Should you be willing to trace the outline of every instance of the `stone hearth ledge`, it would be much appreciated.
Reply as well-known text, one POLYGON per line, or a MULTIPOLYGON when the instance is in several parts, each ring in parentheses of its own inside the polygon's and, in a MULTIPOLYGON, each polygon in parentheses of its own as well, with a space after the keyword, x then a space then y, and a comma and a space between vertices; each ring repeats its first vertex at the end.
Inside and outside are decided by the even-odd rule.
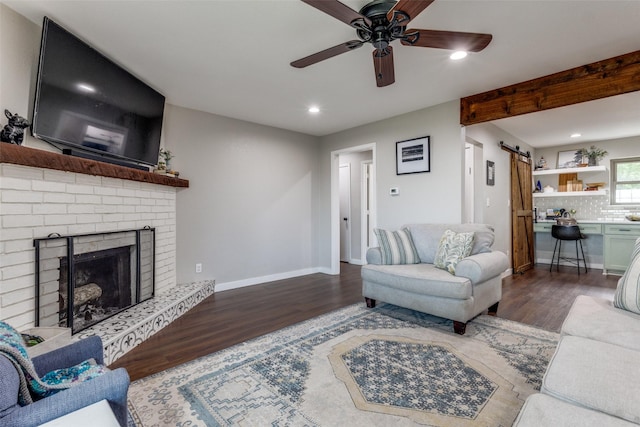
POLYGON ((71 341, 76 341, 96 334, 103 340, 105 365, 109 365, 184 314, 189 310, 215 292, 215 279, 187 284, 178 285, 167 292, 123 311, 105 320, 74 335, 71 341))
POLYGON ((0 143, 0 163, 6 163, 48 169, 121 179, 184 188, 189 187, 189 181, 182 179, 107 163, 65 155, 33 148, 6 143, 0 143))

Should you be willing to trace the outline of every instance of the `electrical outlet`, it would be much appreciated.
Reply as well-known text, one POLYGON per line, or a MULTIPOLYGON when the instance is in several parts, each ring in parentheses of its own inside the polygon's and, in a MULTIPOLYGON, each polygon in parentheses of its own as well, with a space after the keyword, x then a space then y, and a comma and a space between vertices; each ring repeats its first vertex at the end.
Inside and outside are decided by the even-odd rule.
POLYGON ((202 273, 202 263, 196 263, 195 266, 195 272, 198 273, 202 273))

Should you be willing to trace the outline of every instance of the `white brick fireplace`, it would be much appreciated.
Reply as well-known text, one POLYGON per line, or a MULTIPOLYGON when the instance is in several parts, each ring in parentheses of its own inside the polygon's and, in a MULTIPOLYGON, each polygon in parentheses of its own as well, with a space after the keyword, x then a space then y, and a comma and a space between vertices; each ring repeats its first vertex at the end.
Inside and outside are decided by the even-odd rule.
POLYGON ((148 226, 156 228, 156 294, 163 294, 176 285, 175 267, 176 243, 176 187, 114 178, 3 163, 0 166, 0 252, 2 256, 0 267, 0 317, 18 329, 34 326, 34 284, 35 264, 33 238, 45 238, 52 233, 63 235, 94 233, 141 228, 148 226))

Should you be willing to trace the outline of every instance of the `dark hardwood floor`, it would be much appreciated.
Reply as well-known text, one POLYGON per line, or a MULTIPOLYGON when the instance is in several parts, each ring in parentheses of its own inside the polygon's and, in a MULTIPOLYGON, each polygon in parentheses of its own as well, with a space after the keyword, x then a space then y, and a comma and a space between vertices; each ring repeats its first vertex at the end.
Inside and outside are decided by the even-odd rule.
MULTIPOLYGON (((208 298, 171 324, 112 364, 111 368, 126 367, 132 381, 245 341, 354 303, 364 303, 361 293, 360 266, 342 264, 340 276, 317 274, 216 293, 208 298)), ((603 276, 601 270, 589 270, 588 274, 578 274, 575 267, 561 267, 559 272, 549 272, 549 266, 542 264, 524 274, 507 277, 503 281, 503 297, 498 309, 498 316, 558 332, 575 296, 583 294, 612 299, 618 276, 603 276)))

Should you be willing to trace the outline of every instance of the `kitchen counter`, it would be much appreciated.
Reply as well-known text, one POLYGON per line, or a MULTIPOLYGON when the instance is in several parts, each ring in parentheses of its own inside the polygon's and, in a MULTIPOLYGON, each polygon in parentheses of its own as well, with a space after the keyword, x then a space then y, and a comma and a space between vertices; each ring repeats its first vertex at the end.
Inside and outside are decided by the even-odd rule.
MULTIPOLYGON (((628 265, 635 241, 640 235, 640 221, 620 220, 583 220, 578 219, 577 224, 585 237, 583 244, 587 265, 591 268, 601 268, 604 274, 623 274, 628 265)), ((542 220, 534 223, 536 250, 536 262, 550 264, 556 241, 551 235, 551 227, 557 222, 553 220, 542 220)), ((570 253, 574 245, 563 245, 563 256, 574 256, 570 253)))
MULTIPOLYGON (((640 225, 640 221, 632 221, 625 219, 610 219, 606 220, 596 219, 577 219, 578 225, 583 223, 602 224, 627 224, 634 225, 632 224, 640 225)), ((556 223, 556 220, 539 220, 534 223, 556 223)))

